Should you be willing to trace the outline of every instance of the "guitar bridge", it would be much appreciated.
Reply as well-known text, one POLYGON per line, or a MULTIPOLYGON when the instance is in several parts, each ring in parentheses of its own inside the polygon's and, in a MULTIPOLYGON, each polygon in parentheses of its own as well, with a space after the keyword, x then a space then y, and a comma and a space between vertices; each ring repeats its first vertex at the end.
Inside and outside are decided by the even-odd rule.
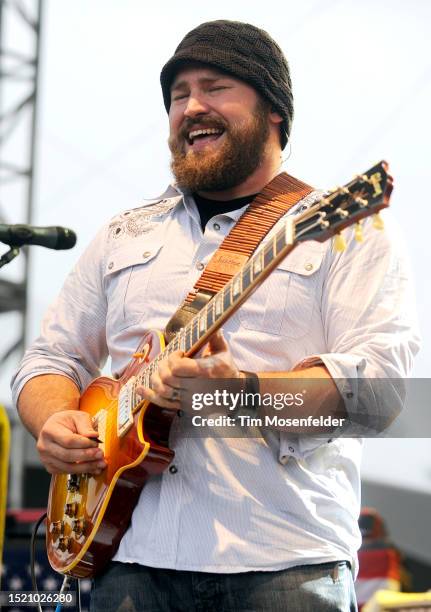
POLYGON ((122 388, 119 394, 118 401, 117 426, 117 432, 119 438, 124 435, 132 426, 134 421, 133 416, 133 408, 134 388, 136 377, 131 377, 128 381, 122 388))

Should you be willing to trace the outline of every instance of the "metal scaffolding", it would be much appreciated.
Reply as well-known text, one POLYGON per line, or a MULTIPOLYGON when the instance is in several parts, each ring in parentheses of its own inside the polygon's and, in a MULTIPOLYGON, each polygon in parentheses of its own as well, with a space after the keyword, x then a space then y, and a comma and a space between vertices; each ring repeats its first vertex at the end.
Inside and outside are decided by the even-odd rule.
MULTIPOLYGON (((19 0, 0 0, 0 222, 10 222, 31 223, 32 219, 34 181, 35 141, 37 118, 37 103, 42 0, 37 0, 27 4, 19 0), (4 200, 10 184, 14 185, 14 199, 12 212, 6 209, 4 200), (15 33, 15 36, 8 36, 9 32, 15 33), (19 217, 15 217, 18 209, 19 217)), ((15 281, 0 279, 0 312, 19 311, 23 317, 19 337, 0 354, 0 367, 9 356, 16 351, 22 351, 25 345, 27 302, 27 283, 29 263, 29 252, 24 249, 25 264, 22 278, 15 281)))
MULTIPOLYGON (((34 177, 39 65, 43 0, 0 0, 0 223, 31 223, 34 197, 34 177)), ((19 314, 19 323, 16 327, 16 335, 3 344, 0 354, 0 370, 13 355, 18 359, 24 349, 26 342, 27 304, 27 280, 29 276, 29 252, 24 247, 22 263, 13 267, 13 273, 5 272, 0 279, 0 314, 15 312, 19 314)), ((12 444, 10 501, 13 506, 22 506, 22 477, 24 465, 23 449, 19 446, 25 441, 15 439, 12 444)), ((16 436, 24 436, 22 429, 17 427, 16 436)), ((4 244, 5 248, 0 250, 0 255, 8 249, 4 244)))

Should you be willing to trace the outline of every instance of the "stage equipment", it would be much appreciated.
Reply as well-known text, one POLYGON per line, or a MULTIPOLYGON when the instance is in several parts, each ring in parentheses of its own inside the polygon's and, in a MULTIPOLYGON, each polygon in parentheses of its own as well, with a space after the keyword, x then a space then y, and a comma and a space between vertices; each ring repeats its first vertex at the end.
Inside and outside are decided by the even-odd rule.
POLYGON ((12 225, 0 224, 0 241, 12 247, 20 247, 24 245, 37 245, 56 250, 63 250, 72 248, 75 246, 77 238, 75 233, 71 230, 60 226, 42 227, 20 224, 12 225))

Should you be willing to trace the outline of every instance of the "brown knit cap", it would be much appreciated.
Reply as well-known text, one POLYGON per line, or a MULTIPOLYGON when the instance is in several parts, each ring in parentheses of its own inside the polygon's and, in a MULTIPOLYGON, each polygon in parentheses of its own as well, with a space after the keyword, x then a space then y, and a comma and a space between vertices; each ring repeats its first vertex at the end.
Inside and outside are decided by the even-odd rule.
POLYGON ((170 60, 164 65, 160 77, 165 107, 168 112, 171 104, 170 89, 176 73, 183 64, 192 61, 208 64, 229 73, 253 86, 261 95, 267 99, 283 119, 281 126, 281 146, 285 147, 290 133, 293 116, 293 98, 288 63, 281 49, 268 33, 248 23, 224 20, 216 20, 199 25, 188 33, 179 44, 170 60))

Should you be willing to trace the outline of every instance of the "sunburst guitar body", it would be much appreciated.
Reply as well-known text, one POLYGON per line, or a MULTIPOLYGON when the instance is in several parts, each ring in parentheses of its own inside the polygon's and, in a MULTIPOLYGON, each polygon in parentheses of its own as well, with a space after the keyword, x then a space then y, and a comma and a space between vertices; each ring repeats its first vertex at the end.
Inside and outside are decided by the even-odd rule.
POLYGON ((118 419, 120 394, 127 381, 133 380, 142 367, 151 362, 164 348, 163 333, 149 332, 144 338, 135 358, 118 381, 104 376, 98 378, 91 383, 80 399, 80 410, 88 413, 99 433, 100 447, 103 451, 107 464, 106 469, 99 475, 59 474, 52 477, 49 495, 47 523, 47 554, 52 567, 59 572, 80 578, 94 575, 112 558, 127 527, 141 491, 148 478, 161 472, 168 466, 175 454, 168 446, 168 436, 174 412, 162 409, 147 402, 137 402, 135 410, 128 410, 128 421, 120 424, 118 419))

